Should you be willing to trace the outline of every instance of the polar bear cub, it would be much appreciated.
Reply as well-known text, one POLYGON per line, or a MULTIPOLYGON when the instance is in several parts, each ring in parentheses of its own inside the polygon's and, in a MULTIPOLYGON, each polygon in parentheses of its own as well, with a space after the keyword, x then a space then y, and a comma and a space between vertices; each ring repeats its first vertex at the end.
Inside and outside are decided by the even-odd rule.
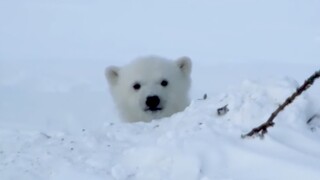
POLYGON ((169 60, 165 58, 156 56, 144 56, 136 59, 130 63, 122 67, 111 66, 106 68, 105 75, 108 82, 111 94, 120 114, 125 121, 132 122, 142 121, 147 122, 152 120, 170 116, 175 113, 182 111, 190 104, 189 95, 189 91, 191 84, 191 76, 192 63, 190 58, 186 57, 182 57, 175 60, 169 60))

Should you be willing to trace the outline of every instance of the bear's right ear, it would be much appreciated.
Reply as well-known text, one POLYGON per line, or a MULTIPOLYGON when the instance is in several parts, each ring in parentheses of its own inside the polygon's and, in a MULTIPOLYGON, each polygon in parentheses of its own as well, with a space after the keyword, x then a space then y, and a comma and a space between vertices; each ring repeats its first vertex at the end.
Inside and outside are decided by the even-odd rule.
POLYGON ((120 68, 115 66, 109 66, 111 67, 107 67, 105 70, 105 74, 106 78, 107 79, 109 84, 111 85, 115 85, 117 83, 119 76, 119 72, 120 68))

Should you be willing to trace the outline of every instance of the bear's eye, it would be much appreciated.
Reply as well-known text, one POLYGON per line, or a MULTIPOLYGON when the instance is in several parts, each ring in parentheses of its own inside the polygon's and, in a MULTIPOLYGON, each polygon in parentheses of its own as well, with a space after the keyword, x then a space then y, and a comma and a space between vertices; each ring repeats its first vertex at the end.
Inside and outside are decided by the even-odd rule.
POLYGON ((139 90, 141 87, 140 83, 135 83, 133 86, 134 91, 135 90, 139 90))
POLYGON ((166 87, 168 85, 168 81, 166 80, 162 80, 161 82, 161 86, 166 87))

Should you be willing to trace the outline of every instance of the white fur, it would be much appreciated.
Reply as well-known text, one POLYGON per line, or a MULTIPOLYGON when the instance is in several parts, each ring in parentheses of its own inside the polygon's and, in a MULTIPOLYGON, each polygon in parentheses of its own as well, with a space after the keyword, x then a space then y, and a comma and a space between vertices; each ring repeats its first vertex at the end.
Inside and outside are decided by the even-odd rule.
POLYGON ((183 111, 190 103, 188 95, 191 83, 190 75, 192 66, 191 61, 188 57, 182 57, 174 61, 168 60, 164 58, 155 56, 144 57, 138 58, 127 65, 120 67, 113 66, 106 68, 105 74, 109 84, 111 94, 116 104, 123 119, 129 122, 143 121, 147 122, 152 120, 170 116, 177 112, 183 111), (156 95, 160 97, 160 105, 163 109, 155 112, 145 111, 146 103, 146 97, 156 95), (133 85, 137 82, 141 84, 141 88, 138 90, 134 90, 133 85), (165 87, 161 86, 161 81, 165 79, 170 83, 165 87))

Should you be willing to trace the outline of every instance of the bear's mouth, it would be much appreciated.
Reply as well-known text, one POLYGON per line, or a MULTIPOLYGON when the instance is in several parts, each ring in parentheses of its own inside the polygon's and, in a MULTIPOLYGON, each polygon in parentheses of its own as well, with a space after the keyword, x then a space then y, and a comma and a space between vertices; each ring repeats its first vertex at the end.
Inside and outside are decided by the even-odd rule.
POLYGON ((149 107, 144 110, 146 111, 155 112, 160 111, 164 108, 159 107, 151 108, 149 107))

